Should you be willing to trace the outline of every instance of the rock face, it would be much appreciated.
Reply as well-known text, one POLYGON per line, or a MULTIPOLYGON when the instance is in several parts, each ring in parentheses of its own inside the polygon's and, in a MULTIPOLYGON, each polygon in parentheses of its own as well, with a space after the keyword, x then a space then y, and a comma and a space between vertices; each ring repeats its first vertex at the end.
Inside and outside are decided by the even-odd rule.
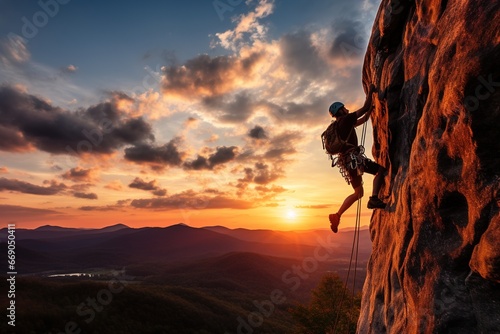
POLYGON ((363 291, 361 312, 357 333, 395 333, 402 334, 425 333, 500 333, 500 38, 500 0, 383 0, 374 25, 364 64, 363 83, 366 89, 373 82, 378 89, 372 119, 374 130, 373 156, 388 169, 382 196, 388 197, 388 210, 375 210, 371 223, 373 250, 363 291))

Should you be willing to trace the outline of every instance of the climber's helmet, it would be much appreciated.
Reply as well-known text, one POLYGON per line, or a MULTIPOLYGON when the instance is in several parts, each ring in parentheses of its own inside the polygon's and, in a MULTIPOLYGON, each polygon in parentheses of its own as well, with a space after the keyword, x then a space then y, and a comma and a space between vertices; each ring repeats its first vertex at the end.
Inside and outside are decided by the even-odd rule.
POLYGON ((344 104, 340 102, 334 102, 329 108, 329 112, 332 117, 334 117, 340 109, 344 107, 344 104))

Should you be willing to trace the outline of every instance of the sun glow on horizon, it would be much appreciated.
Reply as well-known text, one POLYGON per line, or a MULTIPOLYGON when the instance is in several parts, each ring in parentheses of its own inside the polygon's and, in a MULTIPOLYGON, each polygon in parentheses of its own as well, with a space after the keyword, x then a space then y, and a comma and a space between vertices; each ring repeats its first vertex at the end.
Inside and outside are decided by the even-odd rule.
POLYGON ((297 218, 297 214, 295 210, 291 209, 288 209, 286 213, 286 215, 287 219, 291 220, 295 220, 297 218))

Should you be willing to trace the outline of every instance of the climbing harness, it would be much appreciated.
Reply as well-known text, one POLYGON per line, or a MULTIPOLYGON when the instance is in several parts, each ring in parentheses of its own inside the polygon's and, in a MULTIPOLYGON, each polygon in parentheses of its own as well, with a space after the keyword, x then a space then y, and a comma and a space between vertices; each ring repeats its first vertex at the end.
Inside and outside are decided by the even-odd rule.
POLYGON ((361 144, 360 146, 352 148, 345 152, 331 158, 332 160, 332 167, 337 166, 341 175, 342 175, 348 184, 352 184, 351 176, 348 169, 357 170, 357 175, 363 175, 365 165, 367 158, 364 153, 365 151, 364 147, 361 144))

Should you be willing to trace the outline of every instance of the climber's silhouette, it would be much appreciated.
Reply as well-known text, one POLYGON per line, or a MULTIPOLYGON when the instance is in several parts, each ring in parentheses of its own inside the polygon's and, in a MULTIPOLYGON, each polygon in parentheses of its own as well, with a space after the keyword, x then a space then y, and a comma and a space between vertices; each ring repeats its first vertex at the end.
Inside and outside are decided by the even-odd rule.
POLYGON ((368 208, 372 209, 379 208, 385 208, 386 204, 377 197, 384 180, 385 168, 367 158, 363 155, 364 149, 362 146, 358 146, 358 139, 354 128, 364 123, 369 119, 372 109, 372 95, 374 91, 373 84, 369 89, 366 100, 362 108, 352 113, 340 102, 336 102, 331 105, 329 109, 330 115, 335 118, 337 134, 345 143, 340 150, 336 159, 334 159, 334 163, 339 166, 341 172, 345 177, 348 183, 351 183, 355 192, 347 197, 337 212, 329 215, 332 232, 337 233, 342 214, 355 202, 363 196, 363 190, 362 173, 366 172, 375 176, 373 183, 373 191, 368 203, 368 208))

